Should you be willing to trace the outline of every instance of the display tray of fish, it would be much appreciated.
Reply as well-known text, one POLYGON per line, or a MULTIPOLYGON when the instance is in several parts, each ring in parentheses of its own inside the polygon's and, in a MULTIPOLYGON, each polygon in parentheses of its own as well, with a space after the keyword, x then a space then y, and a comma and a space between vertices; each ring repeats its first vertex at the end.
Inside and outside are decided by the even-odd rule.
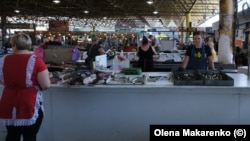
POLYGON ((116 75, 112 75, 107 78, 105 78, 104 84, 111 85, 144 85, 146 80, 146 76, 144 75, 124 75, 118 74, 116 75))
POLYGON ((196 85, 215 86, 232 86, 234 85, 234 81, 233 78, 232 78, 225 73, 221 71, 217 70, 185 70, 183 71, 177 71, 173 72, 173 79, 174 85, 196 85))

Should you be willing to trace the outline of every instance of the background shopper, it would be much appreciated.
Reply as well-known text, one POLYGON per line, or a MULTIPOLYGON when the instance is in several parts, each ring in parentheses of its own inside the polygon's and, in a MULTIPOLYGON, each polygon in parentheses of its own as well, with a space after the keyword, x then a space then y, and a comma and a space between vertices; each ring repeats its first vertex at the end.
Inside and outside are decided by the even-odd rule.
POLYGON ((153 55, 157 54, 157 53, 154 48, 149 45, 149 40, 144 36, 143 35, 142 44, 139 48, 137 54, 137 55, 139 58, 138 62, 138 66, 143 70, 141 71, 148 72, 153 71, 154 69, 153 65, 154 67, 153 55))
POLYGON ((91 45, 87 47, 87 53, 88 57, 86 58, 85 63, 89 68, 92 71, 94 71, 93 62, 95 61, 95 57, 99 55, 105 54, 106 53, 104 49, 100 44, 99 39, 99 37, 95 35, 93 35, 92 38, 92 43, 91 45))

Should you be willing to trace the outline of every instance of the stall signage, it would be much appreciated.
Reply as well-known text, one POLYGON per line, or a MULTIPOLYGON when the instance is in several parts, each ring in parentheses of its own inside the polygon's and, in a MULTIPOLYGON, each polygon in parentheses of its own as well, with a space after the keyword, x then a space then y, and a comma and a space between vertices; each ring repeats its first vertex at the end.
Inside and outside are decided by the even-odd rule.
POLYGON ((151 32, 156 32, 157 31, 154 27, 153 29, 149 29, 146 31, 151 32))
POLYGON ((209 33, 213 33, 213 31, 212 27, 207 27, 206 26, 205 31, 209 33))
POLYGON ((54 20, 50 20, 49 23, 49 30, 52 31, 61 32, 65 32, 69 31, 69 22, 68 21, 54 20))
POLYGON ((197 27, 197 31, 204 32, 206 31, 206 28, 204 27, 197 27))
POLYGON ((186 32, 187 30, 187 28, 185 27, 179 27, 179 31, 182 32, 186 32))
POLYGON ((169 27, 170 31, 177 31, 177 27, 169 27))
POLYGON ((8 23, 4 25, 5 28, 20 29, 34 29, 35 25, 33 24, 18 23, 8 23))
POLYGON ((189 27, 188 30, 190 32, 196 32, 197 31, 195 27, 189 27))
POLYGON ((168 28, 164 28, 166 29, 157 29, 158 32, 167 32, 171 30, 168 28))
POLYGON ((166 32, 170 30, 165 28, 164 29, 160 28, 161 29, 157 28, 153 28, 151 29, 147 29, 148 32, 166 32))

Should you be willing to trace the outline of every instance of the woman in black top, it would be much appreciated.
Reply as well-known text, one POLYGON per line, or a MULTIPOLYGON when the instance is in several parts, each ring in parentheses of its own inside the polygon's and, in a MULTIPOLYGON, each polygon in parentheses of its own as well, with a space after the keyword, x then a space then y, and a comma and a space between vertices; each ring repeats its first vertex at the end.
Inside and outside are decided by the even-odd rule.
POLYGON ((137 55, 139 57, 138 66, 141 68, 143 72, 149 72, 154 70, 154 69, 153 65, 154 67, 153 55, 157 53, 154 48, 149 45, 149 41, 148 40, 144 35, 142 41, 142 46, 140 47, 139 48, 137 55))
POLYGON ((200 69, 201 70, 214 69, 214 63, 212 57, 212 53, 210 47, 204 44, 202 37, 200 33, 194 33, 193 38, 193 44, 189 46, 187 50, 182 64, 179 70, 188 69, 192 69, 196 70, 200 69))

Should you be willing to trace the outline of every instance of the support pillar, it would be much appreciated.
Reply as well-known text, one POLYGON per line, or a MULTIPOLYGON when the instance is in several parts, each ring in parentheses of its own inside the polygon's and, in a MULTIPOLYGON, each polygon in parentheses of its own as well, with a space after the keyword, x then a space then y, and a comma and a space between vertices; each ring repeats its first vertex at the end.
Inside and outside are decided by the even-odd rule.
POLYGON ((234 19, 234 2, 233 0, 227 1, 229 0, 220 0, 220 11, 219 30, 219 36, 218 55, 218 62, 225 64, 232 64, 233 62, 233 31, 234 33, 233 25, 234 19))
MULTIPOLYGON (((245 40, 244 38, 245 41, 243 43, 243 49, 248 49, 249 37, 249 33, 245 33, 245 40)), ((250 23, 246 23, 245 27, 246 29, 250 27, 250 23)))
MULTIPOLYGON (((186 16, 186 26, 188 31, 189 29, 190 27, 191 29, 190 22, 191 14, 189 13, 187 13, 186 16)), ((187 31, 186 34, 186 41, 188 44, 189 36, 191 33, 187 31)))
MULTIPOLYGON (((243 44, 243 49, 247 49, 248 53, 247 55, 248 61, 248 79, 250 75, 250 52, 249 39, 249 35, 250 33, 248 32, 243 33, 245 34, 245 40, 243 44)), ((250 23, 247 23, 246 24, 246 29, 250 27, 250 24, 249 26, 250 23)))
POLYGON ((4 47, 4 43, 7 41, 5 41, 6 37, 5 37, 7 33, 5 26, 6 22, 6 15, 2 15, 1 18, 1 23, 2 37, 2 47, 4 47))
MULTIPOLYGON (((179 39, 180 37, 181 41, 181 42, 185 42, 185 37, 184 39, 185 35, 184 37, 184 33, 185 32, 181 31, 179 39)), ((182 22, 181 27, 184 27, 184 22, 182 22)))

